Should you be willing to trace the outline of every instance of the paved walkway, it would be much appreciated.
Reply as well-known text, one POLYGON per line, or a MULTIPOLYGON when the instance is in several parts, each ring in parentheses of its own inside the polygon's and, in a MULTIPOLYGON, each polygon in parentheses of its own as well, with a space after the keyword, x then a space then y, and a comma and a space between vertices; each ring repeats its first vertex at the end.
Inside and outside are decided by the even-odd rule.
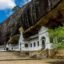
POLYGON ((43 59, 41 60, 19 60, 7 61, 0 61, 0 64, 64 64, 64 59, 43 59))
POLYGON ((19 56, 19 53, 15 52, 0 52, 0 64, 64 64, 64 59, 42 59, 36 60, 38 59, 34 60, 36 59, 30 59, 29 61, 29 58, 26 60, 27 57, 23 57, 19 56))
POLYGON ((29 59, 29 57, 27 56, 24 57, 22 54, 21 56, 19 52, 0 52, 0 61, 13 60, 25 59, 29 59))

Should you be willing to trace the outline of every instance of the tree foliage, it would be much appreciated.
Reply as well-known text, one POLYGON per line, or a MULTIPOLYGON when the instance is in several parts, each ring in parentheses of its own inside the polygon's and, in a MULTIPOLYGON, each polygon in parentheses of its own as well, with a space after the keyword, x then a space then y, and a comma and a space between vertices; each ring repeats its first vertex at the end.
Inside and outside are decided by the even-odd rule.
POLYGON ((49 29, 50 40, 53 40, 50 42, 54 43, 57 48, 64 48, 64 25, 63 27, 59 27, 54 29, 49 29))

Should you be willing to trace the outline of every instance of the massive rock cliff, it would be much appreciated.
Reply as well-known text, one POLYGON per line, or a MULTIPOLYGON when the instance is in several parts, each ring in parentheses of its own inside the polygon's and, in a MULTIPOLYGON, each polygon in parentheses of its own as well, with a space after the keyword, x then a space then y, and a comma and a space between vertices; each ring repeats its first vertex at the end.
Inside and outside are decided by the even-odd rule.
MULTIPOLYGON (((1 25, 0 26, 0 43, 7 43, 9 41, 10 37, 12 41, 13 39, 12 38, 14 38, 15 35, 15 37, 16 38, 15 34, 16 35, 18 35, 19 34, 20 36, 19 29, 21 26, 24 28, 24 33, 25 37, 27 37, 33 34, 37 33, 37 32, 42 25, 43 27, 43 25, 47 27, 53 27, 51 28, 56 27, 59 25, 61 25, 62 26, 64 22, 64 0, 60 1, 58 0, 59 2, 55 5, 53 9, 51 8, 53 7, 49 7, 48 4, 43 6, 47 7, 45 9, 45 11, 43 7, 43 9, 45 12, 47 14, 39 15, 42 13, 42 9, 41 5, 39 5, 39 2, 38 1, 43 1, 42 0, 37 0, 37 1, 36 3, 31 2, 27 4, 21 8, 17 8, 19 9, 15 8, 17 9, 15 13, 11 16, 1 25), (40 11, 39 6, 41 8, 41 9, 40 11), (36 8, 34 8, 35 5, 36 8), (36 14, 35 12, 36 10, 36 14)), ((48 2, 45 0, 45 4, 46 3, 48 2)))

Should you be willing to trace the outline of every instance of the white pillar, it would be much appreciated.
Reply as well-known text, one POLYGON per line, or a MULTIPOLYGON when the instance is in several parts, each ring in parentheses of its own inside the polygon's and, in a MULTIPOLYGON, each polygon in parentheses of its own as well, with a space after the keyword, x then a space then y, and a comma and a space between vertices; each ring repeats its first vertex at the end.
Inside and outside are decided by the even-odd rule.
POLYGON ((23 32, 23 28, 22 27, 19 29, 20 33, 19 44, 19 50, 21 51, 24 46, 24 41, 23 32))

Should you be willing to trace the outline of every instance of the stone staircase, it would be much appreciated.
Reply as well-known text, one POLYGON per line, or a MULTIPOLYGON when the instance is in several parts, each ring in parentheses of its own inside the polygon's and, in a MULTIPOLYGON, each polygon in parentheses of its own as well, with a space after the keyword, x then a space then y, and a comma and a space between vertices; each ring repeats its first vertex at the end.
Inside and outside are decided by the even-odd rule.
POLYGON ((9 52, 3 51, 5 52, 0 52, 0 61, 3 60, 14 60, 19 59, 17 60, 22 59, 29 59, 29 56, 27 55, 23 52, 9 52))

